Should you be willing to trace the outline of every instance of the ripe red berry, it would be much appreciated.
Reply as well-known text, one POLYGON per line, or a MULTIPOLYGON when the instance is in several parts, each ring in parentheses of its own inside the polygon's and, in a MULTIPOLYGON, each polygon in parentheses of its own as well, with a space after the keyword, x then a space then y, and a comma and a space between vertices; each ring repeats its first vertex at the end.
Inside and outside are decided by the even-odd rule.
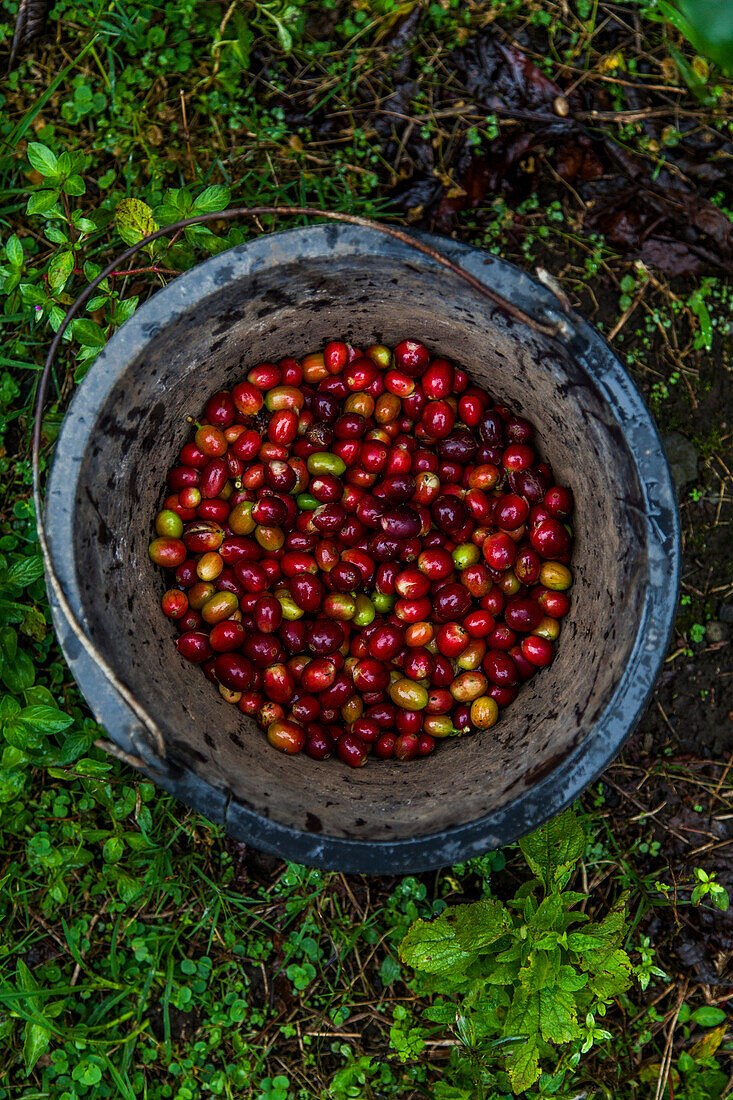
POLYGON ((533 425, 493 399, 445 358, 431 358, 427 346, 408 338, 393 350, 375 343, 363 351, 342 340, 329 341, 322 352, 257 364, 232 390, 213 393, 193 436, 179 450, 149 548, 151 562, 172 573, 160 605, 179 633, 175 644, 183 658, 198 665, 227 701, 261 724, 270 744, 281 752, 362 767, 369 757, 406 761, 435 752, 436 738, 488 729, 529 678, 552 661, 562 618, 569 610, 572 491, 555 483, 550 467, 536 458, 533 425))

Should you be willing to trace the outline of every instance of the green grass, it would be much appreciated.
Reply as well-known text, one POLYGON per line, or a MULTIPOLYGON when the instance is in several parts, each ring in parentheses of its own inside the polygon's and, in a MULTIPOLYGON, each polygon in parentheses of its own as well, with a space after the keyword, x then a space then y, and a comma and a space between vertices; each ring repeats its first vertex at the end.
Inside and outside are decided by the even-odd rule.
MULTIPOLYGON (((676 30, 644 18, 627 33, 641 6, 551 2, 429 3, 410 41, 389 45, 415 5, 394 3, 247 1, 237 5, 58 0, 46 33, 0 81, 0 715, 0 1100, 97 1097, 196 1100, 213 1095, 249 1100, 380 1099, 500 1100, 471 1057, 471 1035, 425 1024, 426 990, 398 960, 397 947, 411 922, 491 891, 508 898, 521 882, 521 863, 513 849, 419 878, 369 879, 317 872, 250 853, 95 746, 102 735, 73 684, 53 637, 30 502, 29 433, 36 381, 50 339, 75 295, 123 245, 114 214, 122 198, 141 199, 164 226, 198 203, 311 204, 413 224, 422 214, 396 204, 393 191, 412 171, 460 185, 459 146, 465 133, 477 150, 516 133, 517 122, 497 114, 439 112, 450 59, 490 18, 566 89, 581 77, 586 96, 603 110, 630 111, 629 78, 684 90, 659 94, 695 114, 691 139, 674 115, 661 145, 638 120, 609 124, 613 137, 658 172, 676 147, 728 133, 732 85, 713 67, 700 89, 689 76, 705 70, 676 30), (378 131, 376 109, 401 83, 400 57, 412 50, 414 87, 396 108, 397 121, 378 131), (404 115, 425 143, 408 149, 404 115), (63 159, 47 168, 31 141, 63 159)), ((584 798, 585 856, 572 888, 588 894, 587 913, 602 920, 624 889, 630 891, 627 948, 648 978, 618 998, 602 1025, 608 1032, 556 1090, 544 1079, 530 1096, 654 1097, 670 1033, 669 1077, 676 1100, 720 1098, 729 1078, 731 1049, 714 1002, 726 992, 681 963, 675 945, 690 924, 703 924, 716 952, 725 952, 711 889, 691 910, 699 867, 726 874, 725 849, 704 847, 733 797, 722 755, 690 762, 657 713, 657 704, 681 736, 697 690, 696 717, 726 688, 701 644, 692 655, 685 633, 728 600, 726 542, 730 497, 731 439, 721 414, 730 349, 730 288, 720 273, 673 280, 645 268, 586 226, 571 194, 538 151, 512 187, 489 191, 452 221, 450 230, 526 266, 548 268, 575 302, 610 334, 648 398, 663 431, 677 428, 694 438, 701 474, 681 500, 686 544, 685 599, 670 659, 676 685, 661 689, 625 759, 584 798)), ((62 350, 44 423, 44 470, 72 389, 104 341, 167 277, 148 271, 104 286, 62 350)), ((139 265, 183 271, 211 252, 249 238, 258 227, 214 225, 211 237, 194 232, 139 265)), ((11 39, 17 3, 0 0, 0 47, 11 39)), ((723 211, 733 207, 725 181, 713 198, 723 211)), ((262 229, 283 228, 294 220, 262 219, 262 229)))

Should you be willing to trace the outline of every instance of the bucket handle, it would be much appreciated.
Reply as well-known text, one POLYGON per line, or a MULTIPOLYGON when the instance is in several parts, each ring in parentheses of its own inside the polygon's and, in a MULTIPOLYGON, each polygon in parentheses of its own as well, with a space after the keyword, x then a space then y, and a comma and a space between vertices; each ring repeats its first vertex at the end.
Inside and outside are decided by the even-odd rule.
POLYGON ((375 230, 421 252, 457 276, 514 319, 547 336, 563 335, 564 321, 547 321, 531 316, 429 245, 397 228, 360 216, 303 206, 253 206, 230 208, 222 212, 212 212, 185 219, 159 229, 127 249, 107 265, 78 296, 69 308, 52 341, 40 377, 36 396, 32 442, 33 499, 40 547, 48 586, 70 629, 92 661, 137 720, 127 733, 138 755, 129 754, 111 741, 100 741, 96 744, 110 754, 139 769, 166 770, 166 750, 164 737, 158 725, 121 680, 86 633, 64 592, 51 559, 43 515, 40 470, 42 424, 51 370, 66 329, 100 284, 119 267, 156 239, 207 222, 265 215, 285 216, 306 215, 375 230))

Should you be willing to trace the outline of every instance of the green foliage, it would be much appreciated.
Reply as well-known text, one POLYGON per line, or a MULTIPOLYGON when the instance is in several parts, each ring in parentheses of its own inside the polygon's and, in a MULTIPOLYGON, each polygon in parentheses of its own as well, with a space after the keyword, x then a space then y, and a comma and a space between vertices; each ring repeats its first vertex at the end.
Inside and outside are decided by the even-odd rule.
MULTIPOLYGON (((518 941, 517 927, 534 925, 524 910, 559 895, 568 917, 579 912, 568 891, 577 834, 555 838, 566 850, 556 867, 549 844, 526 848, 537 878, 532 891, 496 908, 521 859, 516 851, 492 853, 431 876, 407 876, 388 885, 351 880, 359 904, 345 899, 341 878, 293 865, 251 875, 216 828, 96 748, 101 732, 81 701, 53 639, 29 497, 28 433, 38 368, 69 304, 112 258, 154 227, 230 205, 308 202, 369 215, 387 207, 395 179, 416 170, 398 103, 393 136, 406 146, 394 156, 371 125, 370 89, 386 99, 403 76, 382 44, 417 9, 411 0, 212 3, 174 0, 55 0, 48 32, 23 50, 12 73, 0 76, 0 483, 0 842, 3 852, 0 904, 0 1092, 75 1100, 207 1100, 211 1095, 248 1100, 366 1099, 507 1100, 507 1056, 517 1077, 531 1076, 536 1050, 521 1027, 535 1026, 541 1074, 528 1095, 569 1099, 589 1091, 581 1048, 599 1045, 603 1079, 619 1098, 654 1088, 661 1069, 665 1012, 621 992, 617 1009, 582 1013, 599 1000, 579 962, 588 952, 560 945, 564 981, 586 979, 585 987, 548 999, 553 949, 518 941), (416 977, 397 958, 398 945, 415 922, 443 933, 420 948, 426 961, 453 958, 454 969, 416 977), (495 984, 481 977, 493 955, 519 942, 520 956, 494 968, 495 984), (541 1024, 581 1032, 568 1042, 545 1041, 541 1024), (463 918, 445 900, 467 895, 482 900, 463 918), (511 1008, 516 1032, 503 1032, 511 1008)), ((393 59, 418 71, 421 121, 416 124, 436 165, 452 171, 446 124, 427 117, 431 81, 443 78, 442 60, 490 15, 511 35, 521 26, 548 39, 544 69, 554 78, 557 60, 583 71, 588 95, 613 40, 592 0, 573 2, 571 34, 555 19, 556 5, 496 0, 488 7, 443 0, 419 5, 422 23, 393 59)), ((459 216, 459 236, 531 265, 549 248, 574 293, 618 275, 621 312, 633 303, 647 276, 578 222, 566 189, 536 188, 547 148, 519 201, 505 186, 459 216)), ((246 239, 253 228, 216 221, 142 250, 126 272, 107 279, 65 335, 43 426, 44 444, 53 444, 71 389, 111 335, 155 289, 213 252, 246 239)), ((717 1100, 729 1079, 715 1060, 726 1031, 720 1008, 697 995, 679 1013, 671 1077, 676 1100, 717 1100)), ((674 311, 648 289, 619 340, 649 304, 636 352, 664 370, 648 345, 657 324, 672 336, 677 306, 698 352, 723 343, 730 305, 720 279, 678 286, 674 311)), ((688 94, 671 100, 699 109, 706 132, 728 134, 718 76, 668 25, 641 19, 643 50, 657 60, 671 55, 688 94)), ((631 851, 585 858, 590 876, 606 860, 609 888, 630 887, 635 921, 647 903, 636 865, 663 852, 650 837, 631 851)), ((517 123, 498 114, 449 121, 453 148, 466 141, 480 156, 488 141, 505 140, 517 123)), ((636 923, 627 943, 638 951, 637 977, 653 1001, 669 947, 638 936, 636 923)), ((658 154, 645 141, 646 121, 615 128, 618 137, 658 164, 685 139, 682 123, 666 126, 658 154)), ((679 882, 680 893, 715 916, 725 899, 712 870, 679 882)), ((616 110, 634 109, 625 81, 636 82, 631 46, 604 90, 616 110)), ((8 48, 18 0, 0 0, 0 43, 8 48)), ((678 374, 658 378, 671 403, 678 374)), ((587 933, 591 923, 571 920, 565 934, 587 933)), ((265 230, 296 224, 263 217, 265 230)), ((673 904, 650 886, 654 904, 673 904)), ((545 909, 549 935, 561 935, 545 909)))
POLYGON ((157 231, 159 227, 153 216, 152 211, 148 205, 141 200, 133 197, 121 199, 115 210, 115 221, 119 235, 125 244, 129 246, 135 245, 149 235, 157 231))
POLYGON ((695 868, 693 873, 696 884, 692 891, 691 900, 692 905, 699 906, 707 898, 718 909, 726 911, 729 905, 729 899, 728 894, 724 887, 716 881, 716 872, 709 873, 700 868, 695 868))
POLYGON ((711 59, 726 73, 733 73, 733 8, 727 0, 655 0, 642 12, 647 18, 669 23, 681 33, 699 53, 711 59))
MULTIPOLYGON (((633 965, 622 946, 626 933, 626 906, 623 897, 600 922, 591 922, 578 906, 587 896, 566 889, 585 846, 584 834, 574 814, 569 810, 521 841, 520 848, 535 877, 524 884, 506 905, 493 898, 448 908, 432 922, 415 921, 400 945, 400 957, 436 992, 461 997, 452 1009, 440 1003, 435 1022, 452 1022, 459 1034, 463 1033, 480 1055, 503 1064, 514 1092, 526 1090, 540 1077, 542 1062, 557 1063, 554 1047, 569 1045, 574 1054, 584 1053, 608 1034, 595 1026, 595 1015, 603 1015, 607 1004, 630 986, 633 965)), ((405 1056, 404 1028, 392 1040, 399 1054, 405 1056)), ((419 1037, 408 1031, 407 1050, 413 1049, 419 1037)))
MULTIPOLYGON (((25 210, 31 222, 37 221, 51 247, 43 251, 32 241, 26 251, 16 235, 11 235, 4 246, 5 261, 0 268, 0 294, 4 296, 4 314, 26 316, 29 327, 47 324, 57 332, 70 303, 83 287, 99 274, 102 266, 89 257, 99 251, 100 243, 117 253, 147 236, 159 227, 186 217, 223 210, 231 200, 229 188, 216 184, 198 189, 176 188, 153 194, 155 209, 138 197, 121 197, 111 190, 96 207, 87 200, 87 184, 83 175, 89 166, 83 155, 66 151, 59 154, 38 141, 28 145, 28 166, 43 178, 29 196, 25 210)), ((75 380, 79 382, 112 333, 131 316, 139 303, 139 294, 125 294, 117 288, 124 271, 105 278, 86 307, 86 314, 75 318, 63 338, 73 346, 76 363, 75 380)), ((223 234, 207 226, 189 227, 180 241, 161 239, 146 247, 146 266, 133 268, 137 272, 169 277, 192 266, 203 255, 213 253, 241 239, 241 228, 226 226, 223 234)))

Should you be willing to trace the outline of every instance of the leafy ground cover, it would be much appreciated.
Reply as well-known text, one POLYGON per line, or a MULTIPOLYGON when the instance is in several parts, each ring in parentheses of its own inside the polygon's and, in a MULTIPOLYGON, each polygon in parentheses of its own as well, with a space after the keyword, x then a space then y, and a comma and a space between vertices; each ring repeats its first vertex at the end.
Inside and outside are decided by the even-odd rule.
MULTIPOLYGON (((364 1097, 497 1098, 509 1094, 505 1043, 490 1016, 507 1008, 486 998, 486 975, 496 976, 493 942, 508 952, 545 904, 552 936, 578 911, 607 931, 620 981, 597 987, 592 1013, 572 973, 562 971, 575 1003, 555 1054, 538 1039, 543 1074, 527 1096, 707 1099, 729 1094, 733 1045, 727 1029, 733 931, 726 895, 733 885, 733 695, 731 691, 733 436, 731 398, 731 81, 689 44, 661 4, 498 0, 488 3, 337 2, 141 3, 57 0, 32 42, 18 41, 12 66, 0 82, 0 657, 2 741, 0 764, 0 1097, 251 1097, 255 1100, 364 1097), (619 760, 582 800, 568 868, 556 877, 515 847, 438 873, 404 878, 349 878, 281 863, 235 843, 94 746, 100 737, 62 662, 50 625, 30 503, 29 422, 39 364, 69 302, 136 228, 117 214, 122 200, 143 226, 240 203, 308 203, 431 228, 483 245, 529 268, 544 267, 608 336, 645 394, 666 441, 679 487, 685 555, 676 632, 650 710, 619 760), (417 962, 415 921, 437 919, 454 940, 470 904, 481 930, 459 943, 468 976, 450 984, 417 962)), ((43 431, 47 458, 71 391, 110 334, 157 288, 210 252, 245 239, 259 227, 216 224, 155 248, 134 268, 103 286, 65 342, 43 431)), ((10 53, 18 4, 0 0, 0 49, 10 53)), ((574 974, 599 946, 574 939, 559 958, 574 974)), ((519 956, 504 961, 517 1006, 533 992, 512 968, 519 956)), ((260 229, 286 225, 263 217, 260 229)))

